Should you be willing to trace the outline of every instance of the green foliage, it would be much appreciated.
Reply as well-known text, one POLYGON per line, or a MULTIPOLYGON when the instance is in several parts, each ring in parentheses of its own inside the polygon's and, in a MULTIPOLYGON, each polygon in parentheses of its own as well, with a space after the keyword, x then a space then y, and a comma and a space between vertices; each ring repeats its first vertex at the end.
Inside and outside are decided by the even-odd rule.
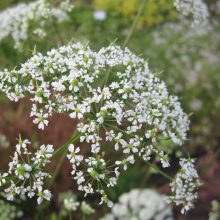
MULTIPOLYGON (((154 26, 165 22, 174 20, 176 17, 176 12, 174 8, 173 7, 172 1, 162 0, 148 0, 145 8, 143 13, 140 17, 138 22, 140 26, 152 27, 154 26)), ((141 0, 105 0, 107 1, 99 0, 93 0, 93 4, 95 8, 106 10, 107 12, 111 13, 116 16, 119 15, 124 17, 129 22, 133 20, 142 2, 141 0)))

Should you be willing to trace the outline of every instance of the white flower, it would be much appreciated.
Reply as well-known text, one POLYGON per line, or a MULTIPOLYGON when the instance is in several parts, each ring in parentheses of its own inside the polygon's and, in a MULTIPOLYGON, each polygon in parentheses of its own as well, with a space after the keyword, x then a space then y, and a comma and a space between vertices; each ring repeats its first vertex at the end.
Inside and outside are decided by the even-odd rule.
POLYGON ((73 198, 65 198, 63 202, 64 202, 64 206, 66 210, 67 209, 69 211, 75 211, 79 205, 80 203, 73 198))
POLYGON ((76 164, 77 167, 81 162, 83 160, 83 156, 82 155, 78 155, 79 151, 80 153, 80 149, 79 147, 75 148, 76 147, 72 144, 70 144, 68 148, 68 149, 70 153, 71 154, 67 154, 67 158, 69 159, 72 164, 76 164))
POLYGON ((40 113, 36 113, 35 116, 38 117, 34 119, 33 122, 34 124, 38 124, 38 128, 44 130, 45 126, 47 126, 49 122, 47 119, 48 119, 48 115, 47 113, 43 114, 43 112, 38 112, 40 113))
POLYGON ((123 152, 126 153, 130 153, 132 151, 133 153, 137 153, 138 151, 138 146, 140 145, 140 141, 137 141, 133 138, 129 140, 129 143, 125 142, 122 143, 123 152))
POLYGON ((84 175, 83 177, 83 172, 79 171, 80 172, 76 172, 76 177, 75 175, 74 179, 77 180, 77 184, 79 185, 83 183, 85 180, 84 175))
MULTIPOLYGON (((58 22, 62 22, 69 19, 65 11, 60 8, 55 8, 46 0, 37 0, 28 4, 22 3, 18 4, 14 7, 8 8, 0 13, 0 21, 1 19, 0 28, 0 41, 9 36, 11 36, 15 43, 15 48, 20 49, 22 42, 26 40, 30 35, 34 34, 40 37, 46 37, 46 30, 55 18, 58 22), (33 21, 35 22, 36 27, 31 34, 29 31, 31 30, 33 21)), ((61 7, 65 7, 63 3, 61 7)))
POLYGON ((6 177, 9 175, 6 173, 1 174, 0 172, 0 187, 6 183, 6 177))
POLYGON ((19 142, 16 146, 15 152, 11 162, 9 164, 9 170, 6 174, 0 175, 0 185, 6 183, 6 176, 10 177, 10 182, 7 183, 8 186, 5 190, 5 195, 7 199, 13 201, 16 196, 24 197, 26 196, 30 198, 38 194, 39 198, 38 199, 38 203, 42 202, 43 198, 49 200, 51 193, 43 188, 44 186, 44 179, 51 176, 43 171, 43 169, 48 162, 52 155, 53 149, 52 145, 46 145, 48 146, 42 145, 39 150, 34 154, 29 151, 27 147, 30 143, 28 140, 22 140, 20 136, 19 142))
MULTIPOLYGON (((92 50, 86 45, 75 43, 48 51, 46 55, 36 54, 25 63, 17 70, 0 72, 1 85, 0 90, 10 98, 16 85, 20 88, 22 96, 28 96, 33 103, 31 116, 35 117, 34 121, 41 130, 48 125, 48 118, 52 116, 54 112, 65 114, 66 113, 77 122, 77 130, 80 136, 78 141, 89 147, 90 151, 85 157, 79 154, 79 147, 69 145, 69 152, 67 156, 72 165, 72 174, 78 185, 78 189, 84 191, 86 195, 92 193, 100 193, 105 204, 110 204, 107 195, 103 193, 103 186, 113 187, 116 183, 122 170, 126 170, 129 164, 134 164, 135 158, 139 156, 146 160, 154 156, 162 162, 163 166, 168 166, 169 157, 163 151, 163 147, 159 146, 162 138, 168 138, 177 145, 183 145, 189 126, 188 116, 183 112, 178 98, 168 93, 165 83, 149 70, 147 62, 134 54, 127 48, 123 49, 115 45, 102 48, 97 52, 92 50), (118 158, 110 157, 105 157, 106 147, 121 152, 117 155, 123 155, 118 158)), ((40 164, 42 169, 48 163, 51 152, 46 152, 45 157, 39 152, 34 158, 39 165, 39 159, 44 161, 40 164)), ((13 168, 19 164, 23 166, 17 153, 10 164, 10 170, 13 174, 13 168)), ((40 176, 34 186, 42 185, 42 180, 47 176, 44 172, 38 174, 40 176)))
POLYGON ((171 184, 171 189, 173 193, 173 195, 169 197, 169 202, 173 202, 177 205, 182 205, 181 213, 183 214, 193 207, 193 203, 197 197, 197 193, 195 192, 197 189, 201 184, 198 174, 194 166, 194 164, 195 160, 191 159, 187 159, 181 158, 179 163, 180 163, 181 168, 174 180, 171 184))
POLYGON ((89 215, 95 212, 95 211, 89 204, 84 201, 81 203, 81 210, 85 215, 89 215))
POLYGON ((106 12, 102 10, 96 10, 95 12, 94 10, 93 16, 95 20, 97 20, 102 21, 106 19, 106 12))
POLYGON ((47 160, 51 158, 54 151, 53 145, 41 145, 40 148, 36 153, 36 158, 39 160, 43 159, 47 159, 47 160))
POLYGON ((134 156, 132 155, 130 156, 125 159, 121 161, 116 161, 115 164, 118 165, 123 165, 123 169, 126 170, 127 170, 127 166, 130 162, 130 164, 134 164, 135 160, 134 161, 134 156))
POLYGON ((203 23, 207 23, 207 22, 209 15, 208 9, 206 5, 203 1, 204 0, 175 0, 174 3, 174 5, 178 11, 179 11, 185 16, 192 16, 193 18, 193 25, 201 24, 203 23))
POLYGON ((39 187, 38 190, 38 199, 37 200, 38 204, 41 204, 44 198, 45 199, 49 201, 50 201, 51 197, 51 192, 48 190, 43 190, 42 192, 42 187, 39 187))
POLYGON ((119 198, 119 199, 118 203, 114 204, 112 208, 111 209, 111 213, 107 214, 103 219, 104 220, 123 220, 127 219, 142 220, 147 220, 156 219, 154 220, 170 219, 170 220, 174 219, 171 207, 167 205, 165 201, 166 197, 166 196, 158 194, 156 191, 148 189, 134 189, 130 191, 130 192, 122 194, 119 198))
POLYGON ((19 142, 20 143, 16 144, 16 150, 20 155, 21 153, 21 151, 22 149, 26 151, 27 145, 31 144, 30 143, 30 141, 26 139, 25 140, 21 140, 21 138, 19 138, 19 142))

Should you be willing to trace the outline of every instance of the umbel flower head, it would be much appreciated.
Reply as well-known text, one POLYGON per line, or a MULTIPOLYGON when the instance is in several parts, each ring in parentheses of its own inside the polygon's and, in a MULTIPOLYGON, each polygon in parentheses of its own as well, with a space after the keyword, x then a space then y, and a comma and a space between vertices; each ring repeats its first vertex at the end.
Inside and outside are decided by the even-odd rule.
POLYGON ((190 209, 193 207, 193 203, 197 198, 197 193, 195 193, 196 189, 201 185, 197 171, 194 166, 195 160, 188 158, 189 159, 181 158, 179 163, 181 167, 180 171, 177 174, 174 180, 170 185, 171 185, 171 190, 173 194, 174 195, 170 196, 168 201, 173 202, 177 205, 182 205, 181 214, 185 213, 190 209))
POLYGON ((207 5, 202 1, 204 0, 174 0, 174 5, 176 8, 183 16, 190 17, 193 19, 192 25, 194 26, 203 24, 203 25, 208 23, 208 21, 209 13, 207 5))
POLYGON ((85 195, 99 192, 102 196, 102 202, 106 202, 110 206, 112 205, 104 191, 103 186, 112 187, 116 185, 121 170, 126 170, 129 164, 133 164, 138 156, 149 161, 153 156, 160 160, 164 168, 169 166, 169 158, 163 151, 160 139, 171 139, 176 145, 181 145, 186 138, 186 133, 189 128, 189 121, 187 116, 183 111, 177 97, 169 95, 165 83, 149 70, 147 62, 134 54, 127 48, 123 49, 118 46, 112 45, 102 48, 97 52, 93 51, 86 45, 77 43, 51 50, 45 55, 37 53, 17 70, 0 72, 0 90, 5 93, 10 100, 17 101, 24 97, 29 97, 33 104, 31 115, 34 123, 38 125, 38 129, 43 129, 49 124, 49 118, 55 112, 68 114, 70 118, 77 119, 78 123, 77 129, 80 136, 79 142, 84 143, 90 147, 90 154, 86 157, 80 153, 80 148, 77 142, 70 144, 67 157, 72 165, 72 174, 78 185, 78 189, 84 191, 85 195), (119 152, 115 160, 104 155, 109 147, 119 152))
POLYGON ((25 4, 26 3, 21 3, 13 7, 7 9, 1 12, 0 13, 0 21, 1 19, 0 28, 0 41, 9 36, 14 40, 16 48, 20 48, 22 42, 24 42, 31 35, 35 35, 42 38, 46 36, 46 28, 50 26, 54 22, 61 22, 68 19, 68 15, 67 15, 66 11, 61 8, 56 8, 47 0, 38 0, 33 2, 25 4))
POLYGON ((9 201, 13 201, 17 197, 27 198, 25 197, 31 198, 35 196, 39 196, 38 197, 37 201, 39 205, 43 200, 43 199, 50 200, 51 196, 51 192, 47 189, 44 189, 44 179, 50 177, 50 175, 43 171, 44 167, 49 163, 52 156, 53 150, 53 145, 41 145, 37 151, 33 154, 27 147, 31 144, 27 139, 23 141, 20 137, 14 153, 12 160, 9 164, 9 169, 8 173, 0 174, 0 187, 6 184, 5 196, 9 201))
POLYGON ((161 220, 165 219, 174 220, 173 215, 171 207, 167 204, 165 200, 168 198, 164 195, 159 195, 156 191, 149 189, 132 189, 130 192, 122 194, 119 198, 119 201, 112 207, 111 212, 101 219, 99 220, 126 220, 130 219, 135 220, 152 220, 150 219, 161 220))

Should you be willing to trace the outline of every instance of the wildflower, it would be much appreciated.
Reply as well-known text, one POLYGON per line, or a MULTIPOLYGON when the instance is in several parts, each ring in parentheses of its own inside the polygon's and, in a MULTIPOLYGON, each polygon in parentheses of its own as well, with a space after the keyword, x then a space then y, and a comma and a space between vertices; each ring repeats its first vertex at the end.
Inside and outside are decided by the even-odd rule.
POLYGON ((48 190, 43 190, 42 187, 39 187, 38 190, 38 199, 37 200, 38 204, 41 204, 44 198, 45 199, 49 201, 50 201, 51 197, 51 192, 48 190))
POLYGON ((95 211, 89 204, 84 201, 81 203, 81 210, 85 215, 89 215, 95 212, 95 211))
POLYGON ((94 10, 93 17, 94 19, 100 21, 102 21, 106 19, 106 12, 102 10, 96 10, 95 12, 94 10))
POLYGON ((75 148, 76 147, 72 144, 70 144, 68 149, 70 153, 70 154, 67 155, 67 157, 70 161, 72 164, 76 164, 78 166, 83 159, 83 156, 81 155, 76 155, 80 152, 80 148, 79 147, 75 148))
POLYGON ((37 160, 41 161, 43 159, 47 160, 51 158, 52 156, 53 151, 54 153, 53 145, 41 145, 39 150, 37 151, 35 155, 36 155, 37 160))
POLYGON ((220 209, 220 205, 218 201, 216 200, 212 200, 211 205, 211 210, 209 214, 209 220, 218 220, 220 217, 220 211, 219 213, 220 209))
POLYGON ((73 10, 74 6, 74 5, 71 4, 70 0, 63 0, 65 1, 62 0, 61 3, 60 8, 64 10, 64 11, 71 12, 73 10))
POLYGON ((161 195, 156 192, 156 191, 148 189, 132 189, 130 192, 122 194, 119 198, 119 199, 118 203, 114 204, 112 208, 111 207, 111 212, 102 218, 104 220, 112 220, 135 219, 145 220, 156 219, 174 219, 171 207, 167 205, 165 201, 166 197, 165 195, 161 195))
POLYGON ((11 162, 9 164, 9 169, 8 173, 6 173, 0 176, 0 184, 6 183, 6 177, 8 176, 12 177, 5 190, 5 195, 7 199, 13 201, 16 196, 26 196, 30 198, 38 194, 38 198, 37 201, 39 205, 43 200, 43 199, 50 200, 51 196, 50 190, 44 189, 44 179, 51 176, 43 171, 43 169, 47 163, 49 163, 52 155, 53 149, 53 145, 41 145, 36 153, 32 154, 28 149, 30 142, 27 140, 22 140, 20 136, 19 142, 16 146, 14 155, 11 162))
POLYGON ((180 163, 181 168, 174 180, 171 184, 171 189, 173 193, 173 194, 169 199, 170 202, 174 202, 177 205, 182 205, 181 213, 183 214, 193 207, 193 202, 194 204, 195 199, 197 199, 197 193, 195 192, 197 188, 201 185, 198 174, 194 166, 194 164, 195 160, 191 159, 187 159, 181 158, 179 163, 180 163))
MULTIPOLYGON (((1 90, 10 98, 14 92, 13 88, 22 80, 22 89, 20 97, 28 95, 33 103, 31 116, 35 117, 34 123, 38 124, 38 129, 44 129, 49 123, 49 119, 55 112, 68 114, 72 118, 77 119, 77 130, 80 136, 79 141, 91 147, 88 155, 82 156, 79 148, 70 143, 67 156, 72 166, 72 174, 78 185, 79 191, 84 191, 85 195, 98 192, 101 196, 101 203, 112 204, 103 190, 103 186, 112 187, 116 185, 121 171, 127 170, 128 166, 133 164, 138 156, 146 160, 154 156, 159 159, 164 167, 169 165, 169 156, 163 152, 163 146, 160 146, 160 138, 168 138, 177 145, 183 145, 189 126, 188 116, 183 111, 177 97, 169 95, 165 83, 149 70, 147 62, 134 54, 127 48, 123 49, 115 45, 102 48, 97 52, 91 50, 88 46, 77 43, 53 49, 45 55, 37 53, 12 74, 7 70, 0 72, 1 90), (114 151, 119 151, 122 156, 115 158, 106 159, 105 154, 106 147, 112 147, 114 151), (8 81, 13 82, 8 85, 8 81)), ((45 152, 46 145, 34 156, 37 165, 41 159, 43 168, 50 159, 51 152, 45 152)), ((18 151, 11 164, 11 173, 15 165, 20 164, 18 151)), ((40 179, 35 185, 42 185, 40 179)), ((38 174, 44 179, 46 174, 38 174)), ((36 187, 32 191, 36 192, 36 187)))
POLYGON ((44 115, 42 111, 35 114, 36 117, 33 121, 34 124, 38 124, 38 128, 44 130, 45 126, 47 126, 49 122, 47 119, 48 119, 48 115, 46 112, 44 115))
POLYGON ((58 22, 62 22, 69 19, 66 13, 62 8, 66 8, 67 3, 63 3, 61 8, 55 8, 46 0, 38 0, 27 4, 21 3, 13 7, 7 9, 1 12, 0 13, 0 18, 1 22, 0 27, 0 41, 9 36, 11 36, 15 43, 15 47, 20 50, 21 46, 21 43, 27 39, 31 34, 28 32, 32 31, 32 34, 36 35, 40 37, 46 37, 46 27, 48 27, 48 24, 52 24, 53 19, 57 20, 58 22), (32 25, 34 20, 35 26, 32 25))
POLYGON ((65 209, 67 209, 69 211, 75 211, 79 205, 79 202, 75 201, 75 199, 71 198, 68 199, 67 197, 65 200, 64 198, 64 205, 65 209))
POLYGON ((26 148, 27 150, 27 145, 31 144, 30 143, 29 140, 25 139, 26 140, 22 140, 20 136, 19 141, 19 142, 20 143, 16 144, 16 151, 20 154, 21 154, 21 150, 24 150, 24 153, 27 153, 26 148))
POLYGON ((193 25, 195 25, 207 23, 208 18, 209 14, 208 9, 206 5, 203 1, 204 0, 175 0, 174 3, 174 5, 178 11, 179 11, 185 16, 192 16, 193 18, 193 25))
POLYGON ((133 138, 129 140, 129 143, 126 142, 126 141, 122 143, 122 148, 124 149, 123 152, 126 153, 130 153, 132 151, 133 153, 137 153, 138 151, 138 146, 140 145, 140 141, 138 139, 137 141, 133 138))
POLYGON ((1 174, 0 172, 0 187, 6 183, 6 177, 9 175, 6 173, 1 174))

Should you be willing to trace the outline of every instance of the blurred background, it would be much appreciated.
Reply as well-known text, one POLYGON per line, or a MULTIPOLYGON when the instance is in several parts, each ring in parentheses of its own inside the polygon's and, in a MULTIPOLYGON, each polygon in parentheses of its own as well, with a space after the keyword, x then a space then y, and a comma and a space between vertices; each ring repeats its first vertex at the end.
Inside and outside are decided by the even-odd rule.
MULTIPOLYGON (((213 201, 220 202, 220 0, 206 0, 210 14, 209 22, 206 26, 192 28, 187 22, 182 21, 171 0, 148 0, 142 14, 139 18, 136 28, 127 45, 133 51, 148 60, 151 71, 156 72, 166 83, 170 92, 180 97, 183 108, 190 116, 191 124, 188 139, 179 151, 169 142, 163 143, 168 151, 172 151, 174 155, 180 156, 185 151, 190 153, 192 158, 197 158, 197 167, 203 184, 199 191, 199 199, 194 208, 186 215, 181 215, 178 207, 173 207, 175 219, 180 220, 204 220, 209 219, 209 214, 213 209, 213 201)), ((67 43, 71 41, 75 42, 79 41, 83 43, 89 42, 90 47, 96 50, 113 42, 120 45, 124 42, 142 2, 141 0, 89 0, 85 1, 72 1, 76 7, 69 13, 70 19, 61 23, 55 28, 48 28, 48 34, 44 40, 31 35, 24 43, 22 51, 16 50, 12 39, 8 37, 0 41, 0 69, 8 68, 12 69, 24 62, 31 56, 34 49, 43 53, 50 49, 67 43)), ((39 143, 49 143, 57 147, 61 145, 70 138, 75 129, 75 122, 65 115, 54 115, 50 120, 50 124, 43 132, 38 130, 30 118, 30 103, 24 99, 17 103, 10 102, 4 95, 0 94, 0 150, 1 170, 7 169, 9 157, 12 153, 19 134, 35 143, 36 147, 39 143)), ((135 188, 153 188, 160 193, 169 194, 169 184, 150 169, 150 178, 143 179, 143 175, 147 172, 147 168, 141 161, 134 166, 130 167, 127 172, 120 177, 118 187, 110 192, 112 198, 115 202, 121 194, 135 188)), ((59 193, 71 190, 77 192, 76 186, 70 176, 71 168, 67 160, 53 188, 56 196, 47 209, 38 210, 32 202, 25 204, 25 215, 20 219, 49 219, 54 220, 59 219, 56 213, 60 213, 59 193)), ((31 1, 11 0, 0 0, 0 12, 21 3, 31 1)), ((108 212, 107 208, 93 205, 98 212, 92 215, 89 219, 98 219, 108 212)), ((73 219, 81 219, 81 214, 75 211, 73 219)), ((89 197, 89 201, 93 203, 99 198, 89 197)), ((170 168, 169 172, 172 176, 176 172, 170 168)), ((76 193, 79 200, 83 199, 80 193, 76 193)), ((56 160, 49 169, 54 170, 56 160)), ((87 149, 83 147, 83 152, 87 154, 87 149)), ((55 5, 57 1, 53 0, 55 5)))

